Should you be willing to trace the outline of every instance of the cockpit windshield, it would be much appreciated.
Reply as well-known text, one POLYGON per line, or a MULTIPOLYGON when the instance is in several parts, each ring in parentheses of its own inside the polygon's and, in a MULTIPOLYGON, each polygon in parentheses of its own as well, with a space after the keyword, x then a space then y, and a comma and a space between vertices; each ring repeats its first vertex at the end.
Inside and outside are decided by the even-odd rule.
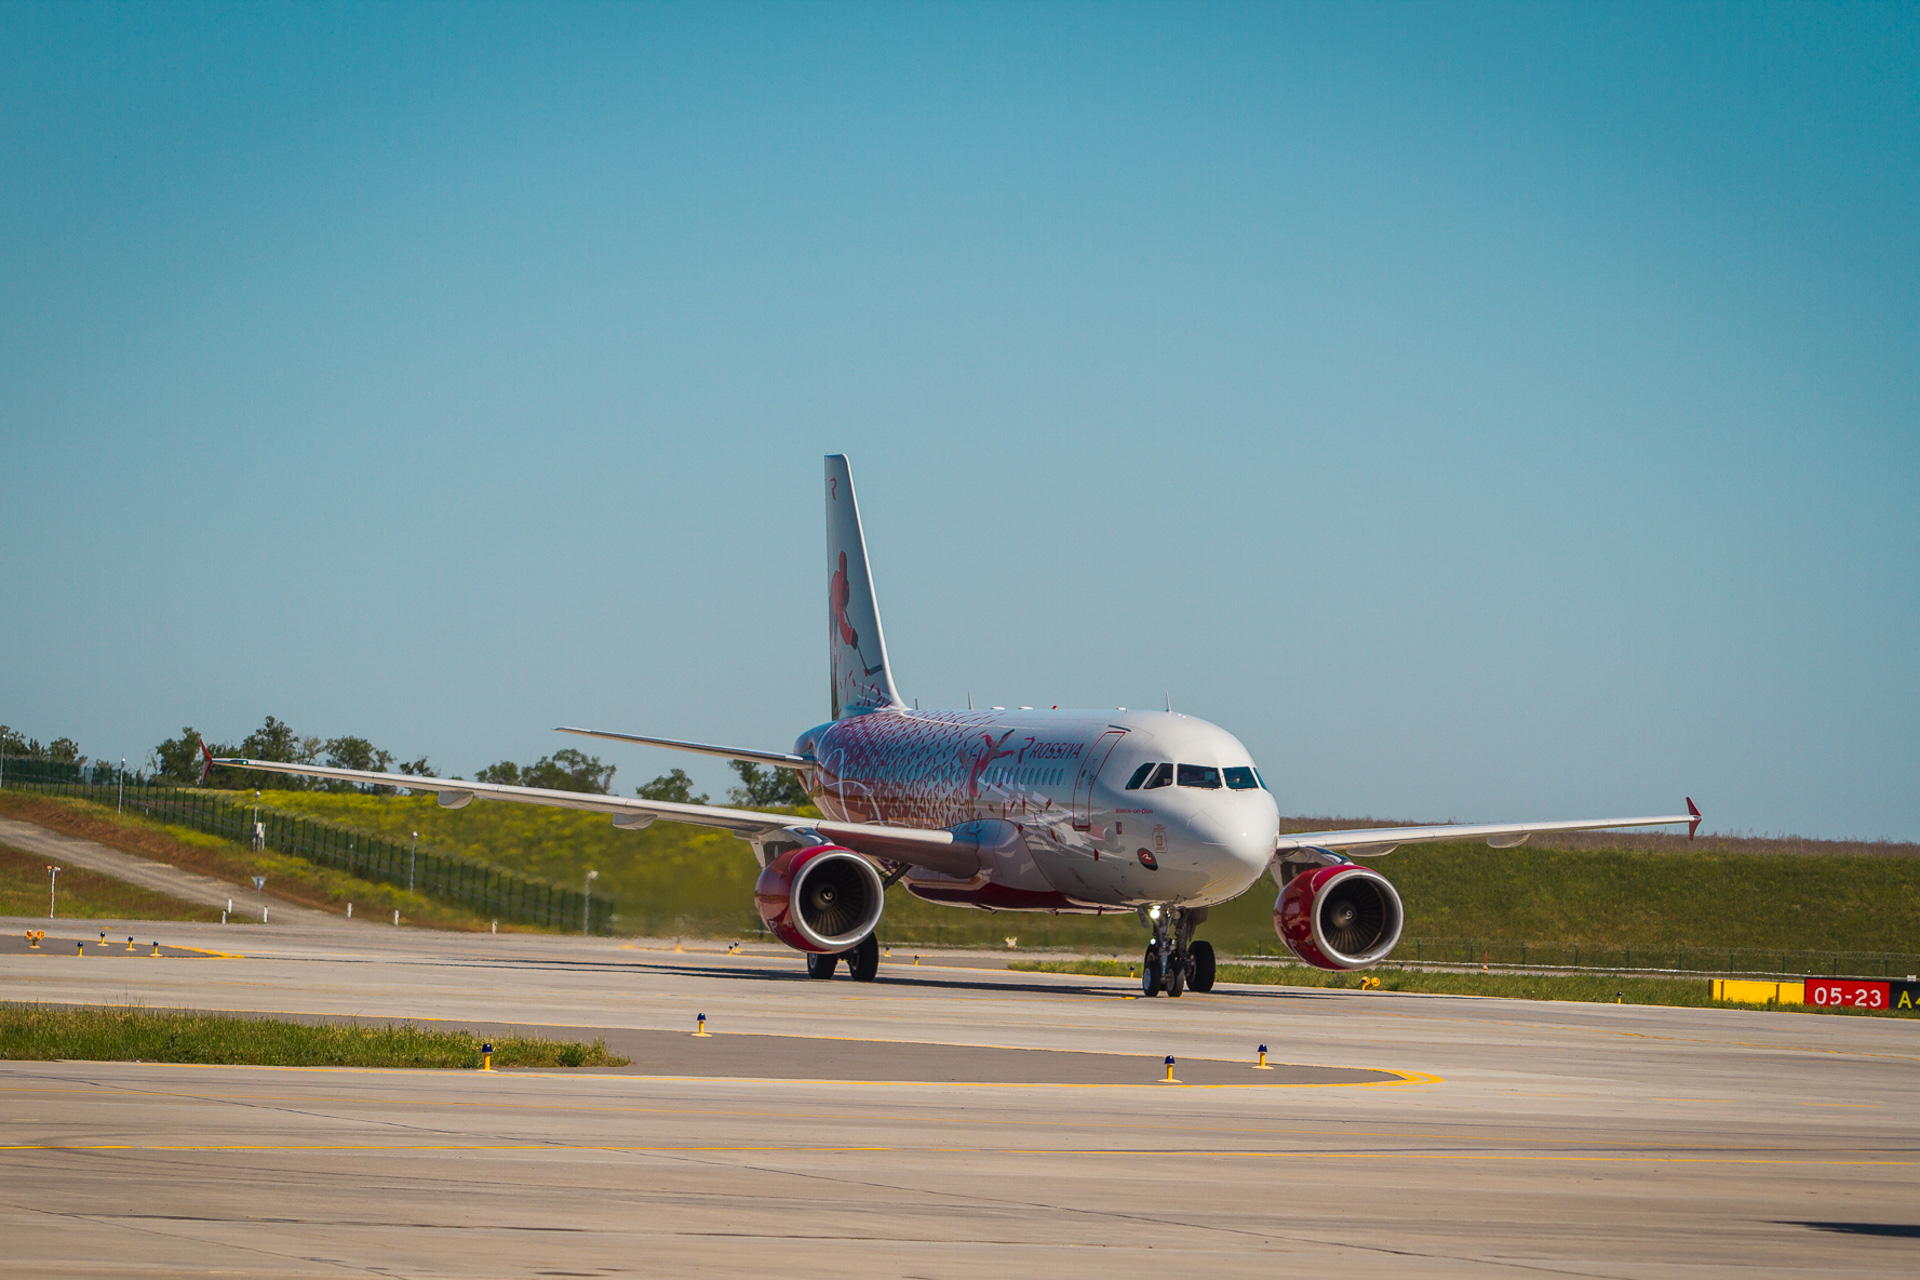
POLYGON ((1260 784, 1254 769, 1248 766, 1226 767, 1224 773, 1226 785, 1229 789, 1242 790, 1259 788, 1260 784))
POLYGON ((1152 775, 1144 785, 1146 789, 1153 789, 1165 787, 1173 783, 1173 768, 1171 764, 1162 762, 1157 764, 1152 775))
POLYGON ((1221 787, 1220 771, 1217 767, 1182 763, 1177 766, 1178 786, 1206 789, 1217 789, 1221 787))

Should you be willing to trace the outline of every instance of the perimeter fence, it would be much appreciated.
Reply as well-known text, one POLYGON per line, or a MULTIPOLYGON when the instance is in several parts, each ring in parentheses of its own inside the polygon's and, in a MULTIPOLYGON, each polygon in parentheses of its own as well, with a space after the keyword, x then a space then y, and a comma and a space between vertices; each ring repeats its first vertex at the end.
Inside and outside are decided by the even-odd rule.
MULTIPOLYGON (((613 897, 566 888, 535 877, 524 876, 469 857, 427 847, 417 848, 336 824, 262 807, 257 808, 264 847, 373 881, 408 887, 426 896, 449 901, 496 918, 552 928, 612 934, 617 905, 613 897)), ((222 794, 159 783, 106 765, 84 766, 18 758, 7 760, 0 772, 0 789, 79 798, 247 844, 254 840, 254 805, 234 803, 222 794)))

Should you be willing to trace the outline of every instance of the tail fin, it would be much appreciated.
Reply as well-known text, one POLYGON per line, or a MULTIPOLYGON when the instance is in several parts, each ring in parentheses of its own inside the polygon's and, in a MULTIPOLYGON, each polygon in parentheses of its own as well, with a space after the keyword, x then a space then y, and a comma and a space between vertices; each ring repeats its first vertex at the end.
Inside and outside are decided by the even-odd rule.
POLYGON ((848 460, 844 455, 828 455, 825 460, 827 536, 830 583, 829 612, 833 717, 902 704, 891 677, 848 460))

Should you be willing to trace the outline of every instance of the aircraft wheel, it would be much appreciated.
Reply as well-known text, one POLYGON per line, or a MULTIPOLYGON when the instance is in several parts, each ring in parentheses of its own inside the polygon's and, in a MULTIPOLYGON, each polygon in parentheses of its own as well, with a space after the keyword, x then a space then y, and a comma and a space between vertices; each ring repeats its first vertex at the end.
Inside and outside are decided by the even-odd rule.
POLYGON ((1215 979, 1215 956, 1213 947, 1207 941, 1196 941, 1191 944, 1190 951, 1192 966, 1189 984, 1193 991, 1203 993, 1213 990, 1215 979))
POLYGON ((1169 998, 1179 998, 1184 990, 1187 976, 1186 965, 1182 956, 1177 952, 1165 966, 1164 989, 1169 998))
POLYGON ((806 957, 808 976, 817 980, 826 980, 832 978, 840 958, 838 954, 809 953, 806 957))
POLYGON ((851 951, 846 953, 850 978, 862 982, 872 982, 876 979, 881 950, 875 937, 870 934, 851 951))
POLYGON ((1161 959, 1158 950, 1150 945, 1146 951, 1142 966, 1142 991, 1145 996, 1152 997, 1159 994, 1163 980, 1163 971, 1161 959))

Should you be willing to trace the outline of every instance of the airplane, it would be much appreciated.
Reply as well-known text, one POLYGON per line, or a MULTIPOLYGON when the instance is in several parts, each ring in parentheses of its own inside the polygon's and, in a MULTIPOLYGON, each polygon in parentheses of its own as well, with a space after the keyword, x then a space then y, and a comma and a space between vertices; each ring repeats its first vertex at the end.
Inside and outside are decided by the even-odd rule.
POLYGON ((754 906, 771 935, 804 955, 812 978, 831 979, 842 958, 856 981, 876 979, 884 892, 898 882, 919 899, 960 908, 1065 914, 1135 914, 1149 933, 1140 974, 1145 996, 1213 990, 1216 964, 1212 944, 1193 936, 1212 908, 1246 893, 1265 872, 1279 888, 1273 915, 1279 939, 1306 964, 1334 971, 1369 968, 1393 952, 1405 923, 1401 899, 1384 875, 1352 859, 1381 856, 1404 844, 1483 839, 1494 848, 1514 848, 1541 833, 1686 824, 1691 839, 1702 818, 1690 797, 1685 815, 1473 825, 1452 824, 1281 834, 1275 795, 1243 743, 1213 723, 1169 710, 917 709, 900 698, 889 661, 847 457, 825 458, 831 718, 803 732, 788 753, 574 727, 556 731, 795 770, 822 817, 237 758, 207 759, 210 764, 434 792, 441 806, 456 810, 479 798, 607 813, 616 827, 635 831, 661 820, 725 829, 751 844, 760 869, 754 906))

